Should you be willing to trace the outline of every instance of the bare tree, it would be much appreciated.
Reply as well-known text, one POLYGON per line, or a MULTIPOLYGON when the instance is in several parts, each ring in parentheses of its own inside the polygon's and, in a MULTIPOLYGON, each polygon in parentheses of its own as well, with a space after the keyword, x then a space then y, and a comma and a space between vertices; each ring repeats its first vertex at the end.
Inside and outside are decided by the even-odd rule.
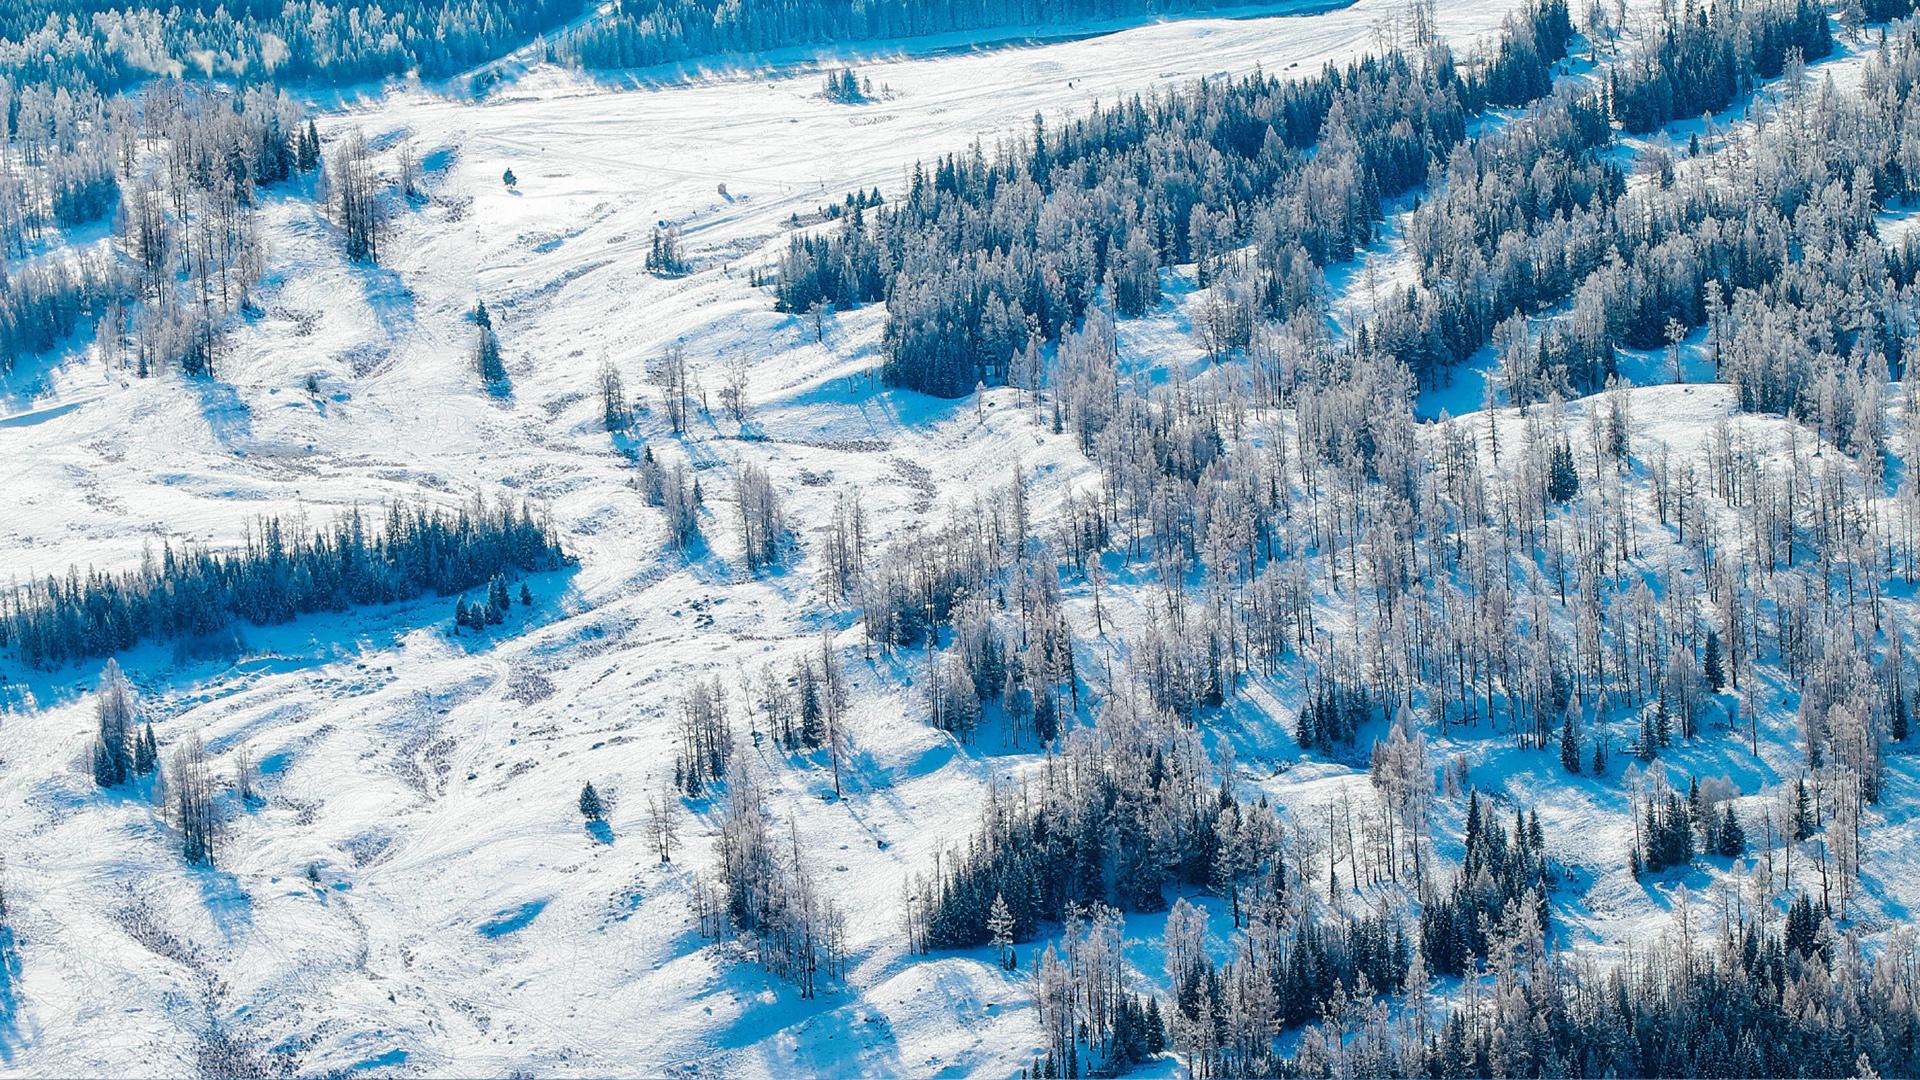
POLYGON ((243 806, 251 803, 257 797, 258 768, 250 748, 243 743, 236 748, 234 758, 235 790, 236 795, 243 806))
POLYGON ((387 208, 382 198, 370 148, 363 132, 356 128, 349 131, 331 156, 332 164, 328 188, 336 220, 344 232, 348 258, 358 261, 377 262, 387 227, 387 208))
POLYGON ((216 856, 218 821, 214 800, 215 790, 210 764, 203 743, 197 734, 189 733, 171 755, 167 786, 176 826, 180 830, 183 854, 189 863, 212 865, 216 856))
POLYGON ((599 375, 600 388, 603 406, 603 418, 608 431, 624 430, 630 421, 630 414, 622 379, 618 370, 610 360, 602 364, 599 375))
POLYGON ((677 844, 679 836, 677 794, 669 790, 661 793, 648 795, 648 830, 661 863, 671 862, 673 849, 677 844))
POLYGON ((736 356, 725 363, 725 381, 721 390, 722 404, 731 418, 737 423, 744 424, 748 419, 751 411, 747 395, 748 380, 750 365, 744 356, 736 356))
POLYGON ((650 368, 651 379, 661 391, 663 402, 673 433, 677 435, 686 431, 689 415, 689 376, 684 347, 675 342, 650 368))
POLYGON ((785 532, 785 525, 778 497, 766 471, 754 463, 742 461, 736 476, 736 492, 740 517, 742 544, 748 571, 755 572, 778 561, 778 550, 785 532))

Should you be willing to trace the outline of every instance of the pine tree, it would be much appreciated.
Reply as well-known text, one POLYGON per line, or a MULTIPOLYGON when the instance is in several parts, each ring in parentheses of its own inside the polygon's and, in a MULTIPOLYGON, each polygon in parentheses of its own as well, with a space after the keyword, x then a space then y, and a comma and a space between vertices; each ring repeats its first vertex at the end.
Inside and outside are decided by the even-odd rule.
POLYGON ((1604 735, 1600 738, 1595 740, 1593 750, 1590 770, 1594 776, 1603 778, 1607 775, 1608 763, 1607 740, 1604 735))
POLYGON ((502 177, 503 184, 509 188, 515 188, 517 185, 517 178, 510 167, 504 170, 502 177))
POLYGON ((1015 966, 1014 936, 1015 922, 1008 908, 1003 893, 996 892, 988 917, 987 926, 991 937, 990 941, 1001 967, 1006 970, 1013 970, 1015 966))
POLYGON ((490 326, 483 324, 479 331, 474 350, 474 362, 476 370, 485 384, 496 390, 504 386, 507 376, 497 336, 490 326))
POLYGON ((1547 493, 1550 500, 1557 503, 1564 503, 1572 499, 1578 492, 1580 483, 1577 468, 1569 445, 1563 441, 1552 448, 1549 464, 1547 493))
POLYGON ((296 148, 296 159, 298 170, 303 173, 314 171, 320 165, 320 142, 314 121, 309 119, 296 148))
POLYGON ((1560 735, 1560 756, 1561 762, 1568 773, 1578 775, 1581 770, 1582 758, 1581 753, 1580 734, 1576 725, 1576 708, 1570 699, 1565 712, 1565 717, 1560 735))
POLYGON ((1706 681, 1713 692, 1718 693, 1722 691, 1726 682, 1721 641, 1717 632, 1709 630, 1706 641, 1703 662, 1703 667, 1706 681))
POLYGON ((113 787, 124 783, 134 775, 134 709, 129 684, 117 662, 110 659, 103 670, 96 706, 97 726, 93 755, 93 770, 96 781, 101 787, 113 787))
POLYGON ((1722 857, 1736 858, 1745 853, 1745 838, 1743 829, 1730 803, 1725 808, 1722 820, 1718 828, 1717 851, 1722 857))
POLYGON ((587 782, 583 787, 578 800, 579 809, 585 819, 591 822, 596 822, 602 820, 604 813, 604 807, 601 799, 591 782, 587 782))
POLYGON ((1804 778, 1795 781, 1795 798, 1791 824, 1793 841, 1798 842, 1808 840, 1814 833, 1816 825, 1804 778))
POLYGON ((1820 916, 1814 909, 1808 894, 1802 891, 1790 905, 1785 927, 1784 944, 1789 954, 1809 958, 1819 949, 1820 916))
POLYGON ((1167 1049, 1168 1039, 1167 1031, 1157 997, 1149 996, 1144 1025, 1145 1029, 1145 1048, 1148 1055, 1159 1055, 1167 1049))
POLYGON ((157 743, 153 727, 149 720, 135 741, 133 764, 134 775, 142 777, 152 775, 158 767, 157 743))

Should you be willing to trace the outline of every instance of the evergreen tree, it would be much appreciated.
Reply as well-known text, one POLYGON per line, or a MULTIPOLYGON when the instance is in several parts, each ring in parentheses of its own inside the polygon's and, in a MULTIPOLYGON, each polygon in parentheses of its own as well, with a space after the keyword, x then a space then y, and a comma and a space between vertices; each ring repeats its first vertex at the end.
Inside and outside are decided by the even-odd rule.
POLYGON ((1576 725, 1576 707, 1570 698, 1560 734, 1560 762, 1569 774, 1580 774, 1582 762, 1580 733, 1576 725))
POLYGON ((1706 681, 1713 692, 1718 693, 1723 690, 1726 681, 1721 640, 1717 632, 1710 630, 1707 636, 1704 653, 1703 666, 1706 681))
POLYGON ((497 336, 489 323, 482 323, 477 336, 474 353, 474 362, 476 370, 484 382, 497 392, 505 387, 507 376, 497 336))
POLYGON ((130 686, 118 663, 110 659, 103 670, 96 703, 97 729, 93 753, 93 772, 97 783, 104 788, 125 784, 135 773, 135 717, 130 686))
POLYGON ((135 741, 133 757, 133 773, 137 778, 154 774, 157 769, 159 760, 154 730, 150 721, 145 724, 135 741))
POLYGON ((1725 808, 1723 817, 1718 828, 1717 843, 1717 853, 1726 858, 1737 858, 1745 853, 1745 841, 1744 830, 1734 812, 1730 802, 1725 808))
POLYGON ((1804 777, 1795 780, 1795 792, 1791 823, 1792 839, 1796 842, 1804 841, 1813 836, 1817 826, 1804 777))
POLYGON ((1794 956, 1810 958, 1822 950, 1820 938, 1821 916, 1815 909, 1808 894, 1803 891, 1790 904, 1785 928, 1784 945, 1787 952, 1794 956))
POLYGON ((604 807, 601 798, 591 782, 586 782, 582 788, 578 802, 579 809, 585 819, 590 822, 597 822, 603 819, 604 813, 604 807))
POLYGON ((1015 924, 1014 919, 1008 908, 1003 893, 996 892, 987 920, 991 946, 995 949, 999 964, 1006 970, 1013 970, 1015 966, 1014 936, 1015 924))
POLYGON ((1570 500, 1578 493, 1580 481, 1575 461, 1568 443, 1563 441, 1552 447, 1547 480, 1547 495, 1550 500, 1557 503, 1564 503, 1570 500))
POLYGON ((321 159, 320 142, 314 122, 310 118, 302 133, 296 151, 296 164, 299 172, 304 173, 312 172, 319 167, 321 159))

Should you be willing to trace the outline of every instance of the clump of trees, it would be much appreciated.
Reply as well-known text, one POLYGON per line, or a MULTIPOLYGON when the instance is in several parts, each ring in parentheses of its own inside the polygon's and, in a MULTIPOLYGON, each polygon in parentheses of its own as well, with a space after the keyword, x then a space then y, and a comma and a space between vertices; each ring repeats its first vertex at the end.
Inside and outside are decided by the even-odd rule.
POLYGON ((715 875, 698 879, 693 895, 702 933, 716 939, 731 930, 752 939, 758 962, 772 973, 795 984, 802 998, 814 998, 820 981, 838 978, 846 967, 846 922, 844 913, 825 892, 810 866, 804 861, 797 827, 790 819, 783 831, 767 806, 763 787, 749 769, 732 779, 719 817, 718 866, 715 875))
POLYGON ((1464 829, 1465 856, 1451 890, 1427 900, 1420 914, 1420 949, 1432 971, 1455 975, 1467 972, 1473 959, 1487 957, 1496 930, 1515 918, 1526 920, 1523 935, 1537 941, 1548 918, 1547 900, 1554 887, 1554 875, 1545 851, 1545 838, 1537 817, 1516 809, 1510 832, 1482 805, 1477 791, 1470 793, 1464 829))
POLYGON ((644 261, 645 269, 649 272, 668 277, 684 275, 692 268, 682 251, 680 233, 676 226, 656 227, 650 237, 649 249, 644 261))
MULTIPOLYGON (((470 605, 464 595, 456 599, 453 621, 457 632, 461 629, 470 629, 477 632, 483 631, 488 627, 503 623, 513 603, 513 595, 504 573, 497 573, 487 581, 484 600, 470 605)), ((520 601, 524 606, 531 606, 532 596, 530 588, 524 581, 521 585, 520 601)))
POLYGON ((442 595, 472 587, 509 570, 546 571, 569 562, 554 532, 525 506, 476 501, 453 511, 394 503, 373 518, 357 508, 343 514, 329 527, 306 532, 274 516, 256 523, 239 549, 222 552, 166 544, 139 567, 118 573, 73 568, 64 576, 33 580, 0 601, 0 642, 31 666, 50 667, 84 657, 109 655, 149 639, 172 639, 216 633, 239 621, 262 626, 283 623, 299 615, 411 599, 431 590, 442 595))
POLYGON ((256 217, 257 193, 317 168, 318 146, 298 107, 283 94, 259 86, 242 92, 194 92, 173 81, 160 82, 144 93, 141 108, 86 87, 10 82, 0 74, 0 106, 12 135, 7 167, 0 175, 0 253, 20 259, 0 275, 0 372, 19 358, 52 348, 79 330, 93 329, 99 356, 112 367, 132 367, 144 376, 174 365, 191 375, 212 376, 230 318, 247 308, 266 261, 256 217), (62 232, 112 215, 116 223, 111 247, 78 249, 52 244, 62 232))
POLYGON ((859 104, 868 99, 871 86, 870 81, 863 86, 862 80, 851 66, 841 68, 836 71, 830 71, 825 81, 824 94, 828 100, 842 104, 859 104))
POLYGON ((363 132, 355 127, 340 141, 332 155, 327 187, 331 210, 344 236, 346 254, 350 260, 378 263, 382 244, 390 227, 391 208, 386 197, 385 186, 375 168, 372 150, 363 132))
POLYGON ((164 790, 173 821, 181 837, 183 857, 191 864, 214 865, 221 838, 221 817, 215 800, 218 793, 209 757, 198 734, 190 733, 180 740, 170 755, 164 790))
POLYGON ((498 337, 491 314, 482 299, 477 304, 469 317, 476 327, 472 358, 474 369, 486 387, 493 393, 504 394, 509 388, 508 377, 498 337))
POLYGON ((116 660, 110 659, 103 670, 96 701, 97 730, 91 752, 92 772, 97 784, 104 788, 118 787, 154 773, 158 763, 158 751, 151 723, 140 726, 130 684, 116 660))
POLYGON ((692 680, 677 702, 680 747, 674 761, 675 785, 689 797, 702 796, 711 786, 726 779, 735 749, 735 735, 725 690, 717 677, 709 681, 692 680))
POLYGON ((778 494, 766 470, 751 461, 742 461, 736 469, 735 487, 740 523, 740 536, 745 564, 749 573, 755 573, 778 562, 781 548, 786 539, 787 529, 778 494))

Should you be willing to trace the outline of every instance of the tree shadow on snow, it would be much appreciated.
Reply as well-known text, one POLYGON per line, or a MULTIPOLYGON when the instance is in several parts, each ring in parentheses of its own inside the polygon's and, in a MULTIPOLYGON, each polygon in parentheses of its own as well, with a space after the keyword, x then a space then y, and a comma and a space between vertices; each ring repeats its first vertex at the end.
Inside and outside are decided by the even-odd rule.
POLYGON ((234 943, 253 926, 253 902, 234 874, 216 868, 201 868, 197 876, 202 901, 212 921, 227 942, 234 943))
POLYGON ((12 929, 0 925, 0 1065, 12 1065, 15 1048, 25 1042, 18 1031, 17 1018, 19 1000, 17 990, 21 964, 12 929))

